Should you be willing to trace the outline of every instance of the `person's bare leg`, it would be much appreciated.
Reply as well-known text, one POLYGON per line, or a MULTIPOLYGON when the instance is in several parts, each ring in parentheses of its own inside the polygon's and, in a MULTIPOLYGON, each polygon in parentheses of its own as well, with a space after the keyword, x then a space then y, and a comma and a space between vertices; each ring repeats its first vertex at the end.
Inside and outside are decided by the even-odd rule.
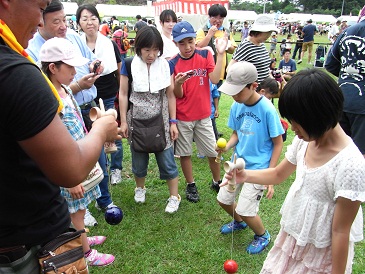
POLYGON ((193 174, 191 158, 191 156, 181 156, 180 159, 181 167, 185 178, 187 183, 191 183, 194 181, 193 174))
POLYGON ((145 177, 140 177, 142 178, 134 176, 136 183, 136 187, 139 188, 137 187, 144 188, 145 186, 145 177))
POLYGON ((209 164, 210 168, 213 178, 214 181, 217 182, 220 180, 220 164, 216 162, 215 161, 215 157, 208 157, 209 164))
POLYGON ((231 205, 227 205, 222 203, 218 201, 219 205, 231 216, 238 222, 242 222, 243 220, 243 219, 240 215, 236 213, 235 209, 237 205, 237 203, 235 203, 231 205))
POLYGON ((263 235, 265 232, 265 228, 260 217, 257 215, 253 217, 241 216, 242 220, 253 230, 256 235, 263 235))
MULTIPOLYGON (((73 213, 70 214, 71 220, 76 230, 81 230, 85 228, 84 221, 84 217, 86 210, 86 209, 82 210, 78 210, 77 212, 73 213)), ((85 253, 89 251, 90 249, 90 247, 87 240, 87 236, 86 233, 82 233, 81 236, 83 251, 85 253)))
POLYGON ((173 196, 178 197, 178 177, 176 177, 176 178, 168 180, 166 180, 168 185, 170 196, 173 196))

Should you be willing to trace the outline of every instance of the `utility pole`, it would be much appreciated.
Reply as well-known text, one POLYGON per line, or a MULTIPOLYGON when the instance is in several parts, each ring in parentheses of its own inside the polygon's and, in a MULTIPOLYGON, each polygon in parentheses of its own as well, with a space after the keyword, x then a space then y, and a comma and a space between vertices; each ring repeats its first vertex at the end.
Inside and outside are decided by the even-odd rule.
POLYGON ((343 1, 342 3, 341 16, 343 15, 344 5, 344 0, 343 1))

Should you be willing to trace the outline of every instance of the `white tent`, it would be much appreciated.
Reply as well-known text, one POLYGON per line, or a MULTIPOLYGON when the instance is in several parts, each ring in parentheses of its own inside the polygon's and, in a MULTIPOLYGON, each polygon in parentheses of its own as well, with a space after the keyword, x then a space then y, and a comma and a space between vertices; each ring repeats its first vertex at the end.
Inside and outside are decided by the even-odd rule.
POLYGON ((347 26, 348 24, 349 26, 357 23, 358 20, 358 16, 341 16, 336 19, 343 21, 344 20, 348 21, 347 22, 347 26))
POLYGON ((314 22, 312 23, 316 23, 320 24, 325 22, 328 23, 333 23, 337 20, 334 16, 330 15, 322 14, 307 14, 295 13, 291 13, 289 14, 281 14, 281 15, 279 19, 280 21, 289 22, 299 22, 304 23, 308 20, 310 19, 314 22))
POLYGON ((257 16, 257 13, 253 11, 234 10, 233 10, 228 10, 227 15, 228 20, 232 20, 247 21, 252 21, 256 20, 257 16))
POLYGON ((158 16, 163 10, 167 9, 171 9, 175 11, 175 13, 189 14, 202 15, 207 15, 210 7, 215 4, 220 4, 226 7, 227 11, 229 7, 229 0, 177 0, 173 1, 169 0, 158 0, 152 3, 155 10, 155 16, 158 16))
POLYGON ((153 16, 153 15, 147 5, 141 6, 118 5, 99 4, 97 4, 96 7, 101 17, 108 16, 127 17, 135 17, 136 15, 140 15, 143 17, 153 16))
POLYGON ((78 4, 74 2, 62 2, 64 9, 66 15, 75 15, 78 8, 78 4))

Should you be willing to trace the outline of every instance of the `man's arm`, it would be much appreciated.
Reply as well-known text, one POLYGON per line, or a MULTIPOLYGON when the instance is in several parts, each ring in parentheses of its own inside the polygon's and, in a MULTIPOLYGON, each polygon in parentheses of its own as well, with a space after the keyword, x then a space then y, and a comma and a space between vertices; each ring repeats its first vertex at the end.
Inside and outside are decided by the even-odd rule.
POLYGON ((334 75, 338 77, 340 72, 341 67, 341 63, 340 58, 341 58, 339 49, 340 47, 340 42, 342 39, 344 35, 344 32, 338 36, 335 42, 327 55, 324 66, 327 71, 334 75))
POLYGON ((82 139, 78 141, 74 140, 62 122, 57 113, 50 124, 40 132, 34 136, 18 143, 22 148, 37 164, 45 175, 56 185, 67 187, 74 187, 84 180, 99 158, 104 142, 109 141, 113 141, 120 138, 117 133, 117 125, 113 116, 110 115, 102 117, 94 122, 91 131, 82 139), (56 136, 57 136, 57 142, 50 142, 56 136), (50 156, 52 159, 50 162, 50 156))

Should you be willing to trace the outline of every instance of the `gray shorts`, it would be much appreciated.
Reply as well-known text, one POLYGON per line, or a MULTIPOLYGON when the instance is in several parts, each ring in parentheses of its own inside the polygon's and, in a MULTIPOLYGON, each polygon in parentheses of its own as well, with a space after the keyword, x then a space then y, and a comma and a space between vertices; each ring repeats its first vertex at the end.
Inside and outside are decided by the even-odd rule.
POLYGON ((179 137, 176 141, 175 146, 175 155, 182 156, 192 156, 192 149, 193 139, 195 142, 199 153, 208 157, 216 157, 217 153, 215 150, 216 141, 211 120, 211 118, 210 117, 203 119, 189 122, 181 121, 178 122, 179 137))
POLYGON ((220 188, 219 192, 217 196, 217 200, 221 203, 226 205, 230 205, 234 204, 236 195, 239 195, 236 210, 235 208, 236 213, 242 216, 252 217, 256 216, 259 210, 259 205, 265 189, 265 186, 255 184, 246 183, 242 184, 237 184, 236 192, 228 192, 226 186, 220 188))

